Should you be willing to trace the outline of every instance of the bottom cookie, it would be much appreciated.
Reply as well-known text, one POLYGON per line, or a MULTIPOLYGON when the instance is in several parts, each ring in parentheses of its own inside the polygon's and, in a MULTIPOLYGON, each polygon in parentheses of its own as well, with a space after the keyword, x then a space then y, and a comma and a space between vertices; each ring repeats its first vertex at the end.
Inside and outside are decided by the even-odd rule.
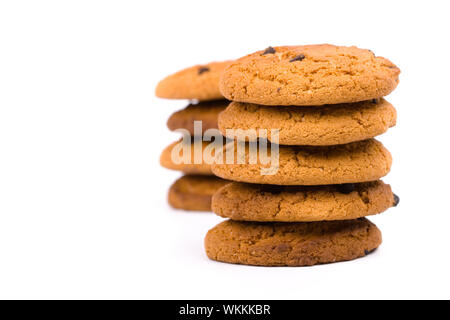
POLYGON ((211 211, 211 202, 212 196, 217 190, 226 185, 229 181, 214 176, 200 175, 185 175, 175 181, 169 190, 168 199, 169 203, 173 208, 194 211, 211 211))
POLYGON ((221 223, 208 232, 205 239, 205 247, 207 255, 210 259, 229 263, 262 266, 308 266, 352 260, 367 255, 378 247, 382 241, 381 233, 375 225, 365 218, 355 220, 290 223, 270 223, 244 222, 228 220, 221 223))

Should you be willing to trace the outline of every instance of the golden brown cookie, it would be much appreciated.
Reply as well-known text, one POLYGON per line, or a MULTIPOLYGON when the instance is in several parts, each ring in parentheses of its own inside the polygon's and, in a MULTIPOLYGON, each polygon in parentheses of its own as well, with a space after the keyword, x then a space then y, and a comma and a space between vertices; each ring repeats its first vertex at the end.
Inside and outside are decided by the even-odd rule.
POLYGON ((168 198, 169 203, 173 208, 194 211, 211 211, 211 199, 213 194, 222 187, 230 182, 214 176, 200 175, 185 175, 178 179, 174 183, 169 189, 168 198))
POLYGON ((321 147, 301 146, 279 146, 279 167, 277 171, 274 161, 276 157, 266 164, 262 164, 261 157, 255 149, 249 148, 249 144, 245 144, 244 157, 239 165, 237 161, 238 148, 236 143, 226 145, 223 151, 217 154, 217 158, 221 158, 225 149, 234 146, 234 162, 229 165, 230 159, 226 159, 224 163, 213 163, 212 170, 214 174, 225 179, 242 182, 262 184, 285 185, 321 185, 365 182, 378 180, 389 172, 392 161, 390 153, 381 143, 373 139, 342 145, 321 147), (264 173, 274 173, 263 175, 261 170, 272 167, 276 169, 264 173), (252 158, 257 159, 256 163, 251 163, 252 158))
POLYGON ((205 239, 205 247, 207 255, 210 259, 230 263, 263 266, 309 266, 350 260, 365 256, 377 248, 382 242, 381 233, 377 227, 365 218, 354 220, 311 222, 287 223, 270 223, 244 222, 228 220, 219 224, 208 232, 205 239))
POLYGON ((214 194, 212 202, 212 209, 217 215, 234 220, 244 221, 277 222, 299 222, 345 220, 355 219, 380 213, 395 205, 394 195, 390 186, 379 180, 377 181, 357 184, 352 184, 321 186, 280 186, 249 184, 232 182, 223 187, 214 194))
POLYGON ((173 131, 180 128, 188 130, 191 135, 194 135, 194 121, 202 121, 202 133, 209 129, 218 129, 218 117, 221 112, 224 111, 230 102, 227 100, 216 100, 214 101, 201 102, 197 104, 190 104, 185 108, 174 113, 170 117, 167 122, 168 128, 173 131))
POLYGON ((220 76, 225 67, 229 64, 230 60, 223 62, 213 62, 203 65, 198 65, 190 67, 170 75, 159 82, 156 88, 155 93, 157 97, 171 99, 184 99, 204 101, 209 100, 223 99, 223 96, 220 92, 218 86, 220 76))
POLYGON ((209 142, 201 142, 202 153, 200 154, 198 163, 196 163, 194 147, 195 143, 194 142, 185 144, 186 150, 189 150, 191 154, 185 162, 184 156, 183 145, 182 139, 171 144, 164 149, 160 157, 160 165, 168 169, 174 170, 181 171, 188 174, 199 174, 212 175, 211 165, 214 161, 215 156, 214 149, 211 153, 206 152, 206 157, 204 152, 206 147, 211 143, 209 142), (172 150, 177 147, 176 152, 172 153, 172 150), (173 155, 175 155, 176 159, 172 158, 173 155))
POLYGON ((279 129, 279 144, 290 145, 304 145, 321 146, 343 144, 372 138, 385 132, 396 123, 396 111, 390 103, 383 99, 375 99, 373 100, 348 104, 330 105, 319 107, 282 106, 278 107, 266 106, 244 103, 232 102, 226 110, 219 115, 219 128, 224 136, 229 129, 257 130, 264 129, 260 132, 272 142, 271 130, 279 129))
POLYGON ((393 63, 384 58, 375 56, 370 50, 366 50, 355 47, 347 47, 324 44, 320 45, 270 47, 265 50, 256 52, 241 58, 232 63, 224 70, 219 84, 222 94, 229 100, 266 105, 321 105, 328 104, 349 103, 379 98, 387 95, 396 88, 400 71, 393 63))

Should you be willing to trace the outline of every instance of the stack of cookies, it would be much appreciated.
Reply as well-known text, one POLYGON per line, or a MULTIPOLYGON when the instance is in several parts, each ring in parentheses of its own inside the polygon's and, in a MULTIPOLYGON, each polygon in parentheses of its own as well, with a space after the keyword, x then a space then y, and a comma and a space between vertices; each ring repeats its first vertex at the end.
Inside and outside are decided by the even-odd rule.
MULTIPOLYGON (((231 219, 221 223, 209 231, 205 239, 206 253, 210 259, 231 263, 266 266, 306 266, 350 260, 365 256, 381 245, 381 234, 378 228, 365 217, 378 214, 399 203, 399 198, 393 194, 389 185, 379 180, 390 171, 392 159, 388 150, 373 137, 385 132, 396 123, 396 109, 383 98, 396 88, 400 71, 394 64, 369 50, 329 45, 270 47, 232 62, 224 71, 220 81, 220 89, 223 95, 232 102, 219 117, 219 128, 225 137, 230 130, 259 130, 265 134, 257 136, 259 142, 266 138, 273 143, 267 148, 277 153, 276 168, 263 175, 261 170, 272 165, 260 160, 261 153, 248 146, 256 142, 244 135, 245 146, 244 161, 215 163, 212 168, 214 174, 222 178, 235 181, 223 187, 213 196, 212 209, 217 215, 231 219)), ((235 141, 234 146, 243 142, 235 141)), ((224 148, 229 151, 229 144, 224 148)))
POLYGON ((220 75, 228 62, 214 62, 204 65, 199 65, 188 68, 171 75, 160 81, 156 89, 156 95, 161 98, 190 100, 190 104, 185 108, 172 114, 167 123, 168 128, 173 131, 180 131, 183 136, 182 140, 170 144, 162 153, 160 159, 161 165, 166 168, 183 172, 183 176, 177 180, 170 188, 168 196, 169 203, 173 208, 186 210, 201 211, 211 211, 211 196, 221 187, 228 182, 213 175, 211 169, 211 164, 215 158, 207 159, 203 158, 203 151, 198 161, 194 161, 194 143, 197 142, 204 149, 207 145, 202 139, 203 134, 208 130, 217 129, 218 114, 225 109, 229 103, 221 94, 218 87, 220 75), (184 160, 183 150, 175 155, 174 148, 180 147, 180 143, 185 144, 192 156, 183 162, 176 162, 177 158, 184 160), (199 127, 195 130, 194 121, 199 127))

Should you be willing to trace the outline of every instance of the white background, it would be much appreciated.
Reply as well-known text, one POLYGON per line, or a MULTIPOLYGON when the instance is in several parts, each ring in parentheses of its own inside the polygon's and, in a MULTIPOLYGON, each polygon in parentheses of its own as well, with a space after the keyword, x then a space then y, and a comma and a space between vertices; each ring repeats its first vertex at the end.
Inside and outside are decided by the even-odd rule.
POLYGON ((449 210, 448 135, 450 107, 449 73, 450 49, 448 38, 450 28, 447 1, 270 1, 1 1, 0 6, 0 298, 264 298, 268 299, 299 298, 450 298, 449 210), (168 74, 197 63, 234 58, 269 46, 326 43, 366 47, 398 64, 402 71, 399 88, 387 98, 398 109, 398 125, 380 138, 394 156, 392 171, 385 179, 401 198, 400 206, 372 219, 383 232, 384 243, 376 253, 357 261, 307 268, 267 268, 230 265, 209 261, 204 253, 203 240, 205 233, 222 219, 209 213, 188 213, 171 210, 166 203, 166 191, 179 174, 159 167, 159 151, 179 137, 166 128, 166 120, 171 113, 185 106, 187 102, 155 99, 154 89, 158 81, 168 74))

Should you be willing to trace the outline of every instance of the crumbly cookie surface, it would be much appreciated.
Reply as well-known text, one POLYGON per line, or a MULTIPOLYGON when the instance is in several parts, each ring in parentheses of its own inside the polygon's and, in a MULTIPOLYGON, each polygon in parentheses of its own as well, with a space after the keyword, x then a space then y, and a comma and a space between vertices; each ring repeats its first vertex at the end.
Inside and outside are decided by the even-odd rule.
POLYGON ((167 122, 168 128, 172 131, 182 128, 188 130, 191 135, 194 135, 194 121, 202 121, 202 133, 209 129, 218 129, 218 117, 221 112, 224 111, 230 102, 227 100, 217 100, 213 101, 201 102, 197 104, 190 104, 185 108, 174 113, 170 117, 167 122))
POLYGON ((169 190, 168 197, 168 202, 173 208, 192 211, 211 211, 211 200, 214 193, 222 187, 230 182, 214 176, 202 175, 185 175, 175 181, 169 190))
POLYGON ((377 248, 382 242, 381 232, 375 225, 365 218, 355 220, 285 223, 269 223, 245 222, 228 220, 221 223, 208 232, 205 239, 205 248, 207 256, 213 260, 230 263, 261 266, 309 266, 350 260, 365 256, 377 248))
POLYGON ((261 50, 232 62, 224 71, 219 84, 221 93, 229 100, 266 105, 291 105, 306 106, 357 102, 382 97, 387 95, 397 87, 400 70, 393 63, 382 57, 377 57, 369 50, 360 49, 356 47, 347 47, 325 44, 321 45, 291 46, 276 47, 271 50, 261 50))
POLYGON ((376 99, 372 100, 348 104, 330 105, 319 107, 279 106, 281 107, 265 106, 246 103, 232 102, 225 111, 220 114, 218 126, 224 136, 229 129, 258 130, 263 129, 264 136, 272 141, 272 130, 277 129, 279 134, 278 138, 280 144, 289 145, 304 145, 321 146, 343 144, 372 138, 383 133, 396 124, 396 110, 390 103, 383 99, 376 99))
POLYGON ((244 221, 277 222, 304 222, 317 221, 350 220, 381 213, 395 205, 394 196, 390 186, 380 181, 346 185, 312 186, 305 187, 299 186, 276 186, 251 184, 232 182, 221 188, 214 194, 212 202, 212 209, 217 215, 234 220, 244 221))
MULTIPOLYGON (((388 150, 378 141, 373 139, 342 145, 321 147, 301 146, 279 146, 279 168, 272 174, 262 174, 260 169, 274 167, 273 163, 262 164, 259 151, 249 147, 247 142, 240 165, 236 160, 232 163, 213 163, 212 168, 213 173, 221 178, 241 182, 280 185, 322 185, 366 182, 378 180, 389 172, 392 162, 392 158, 388 150), (255 164, 251 163, 252 158, 257 160, 255 164)), ((231 145, 226 145, 222 151, 217 154, 216 158, 222 158, 226 150, 231 145)), ((237 143, 234 143, 234 159, 239 157, 237 143)), ((270 155, 270 145, 268 149, 270 155)))
POLYGON ((221 74, 230 61, 225 61, 223 62, 213 62, 203 65, 198 65, 187 68, 168 76, 159 82, 156 88, 155 93, 157 97, 171 99, 185 99, 202 101, 223 99, 223 96, 219 90, 219 81, 221 74))

